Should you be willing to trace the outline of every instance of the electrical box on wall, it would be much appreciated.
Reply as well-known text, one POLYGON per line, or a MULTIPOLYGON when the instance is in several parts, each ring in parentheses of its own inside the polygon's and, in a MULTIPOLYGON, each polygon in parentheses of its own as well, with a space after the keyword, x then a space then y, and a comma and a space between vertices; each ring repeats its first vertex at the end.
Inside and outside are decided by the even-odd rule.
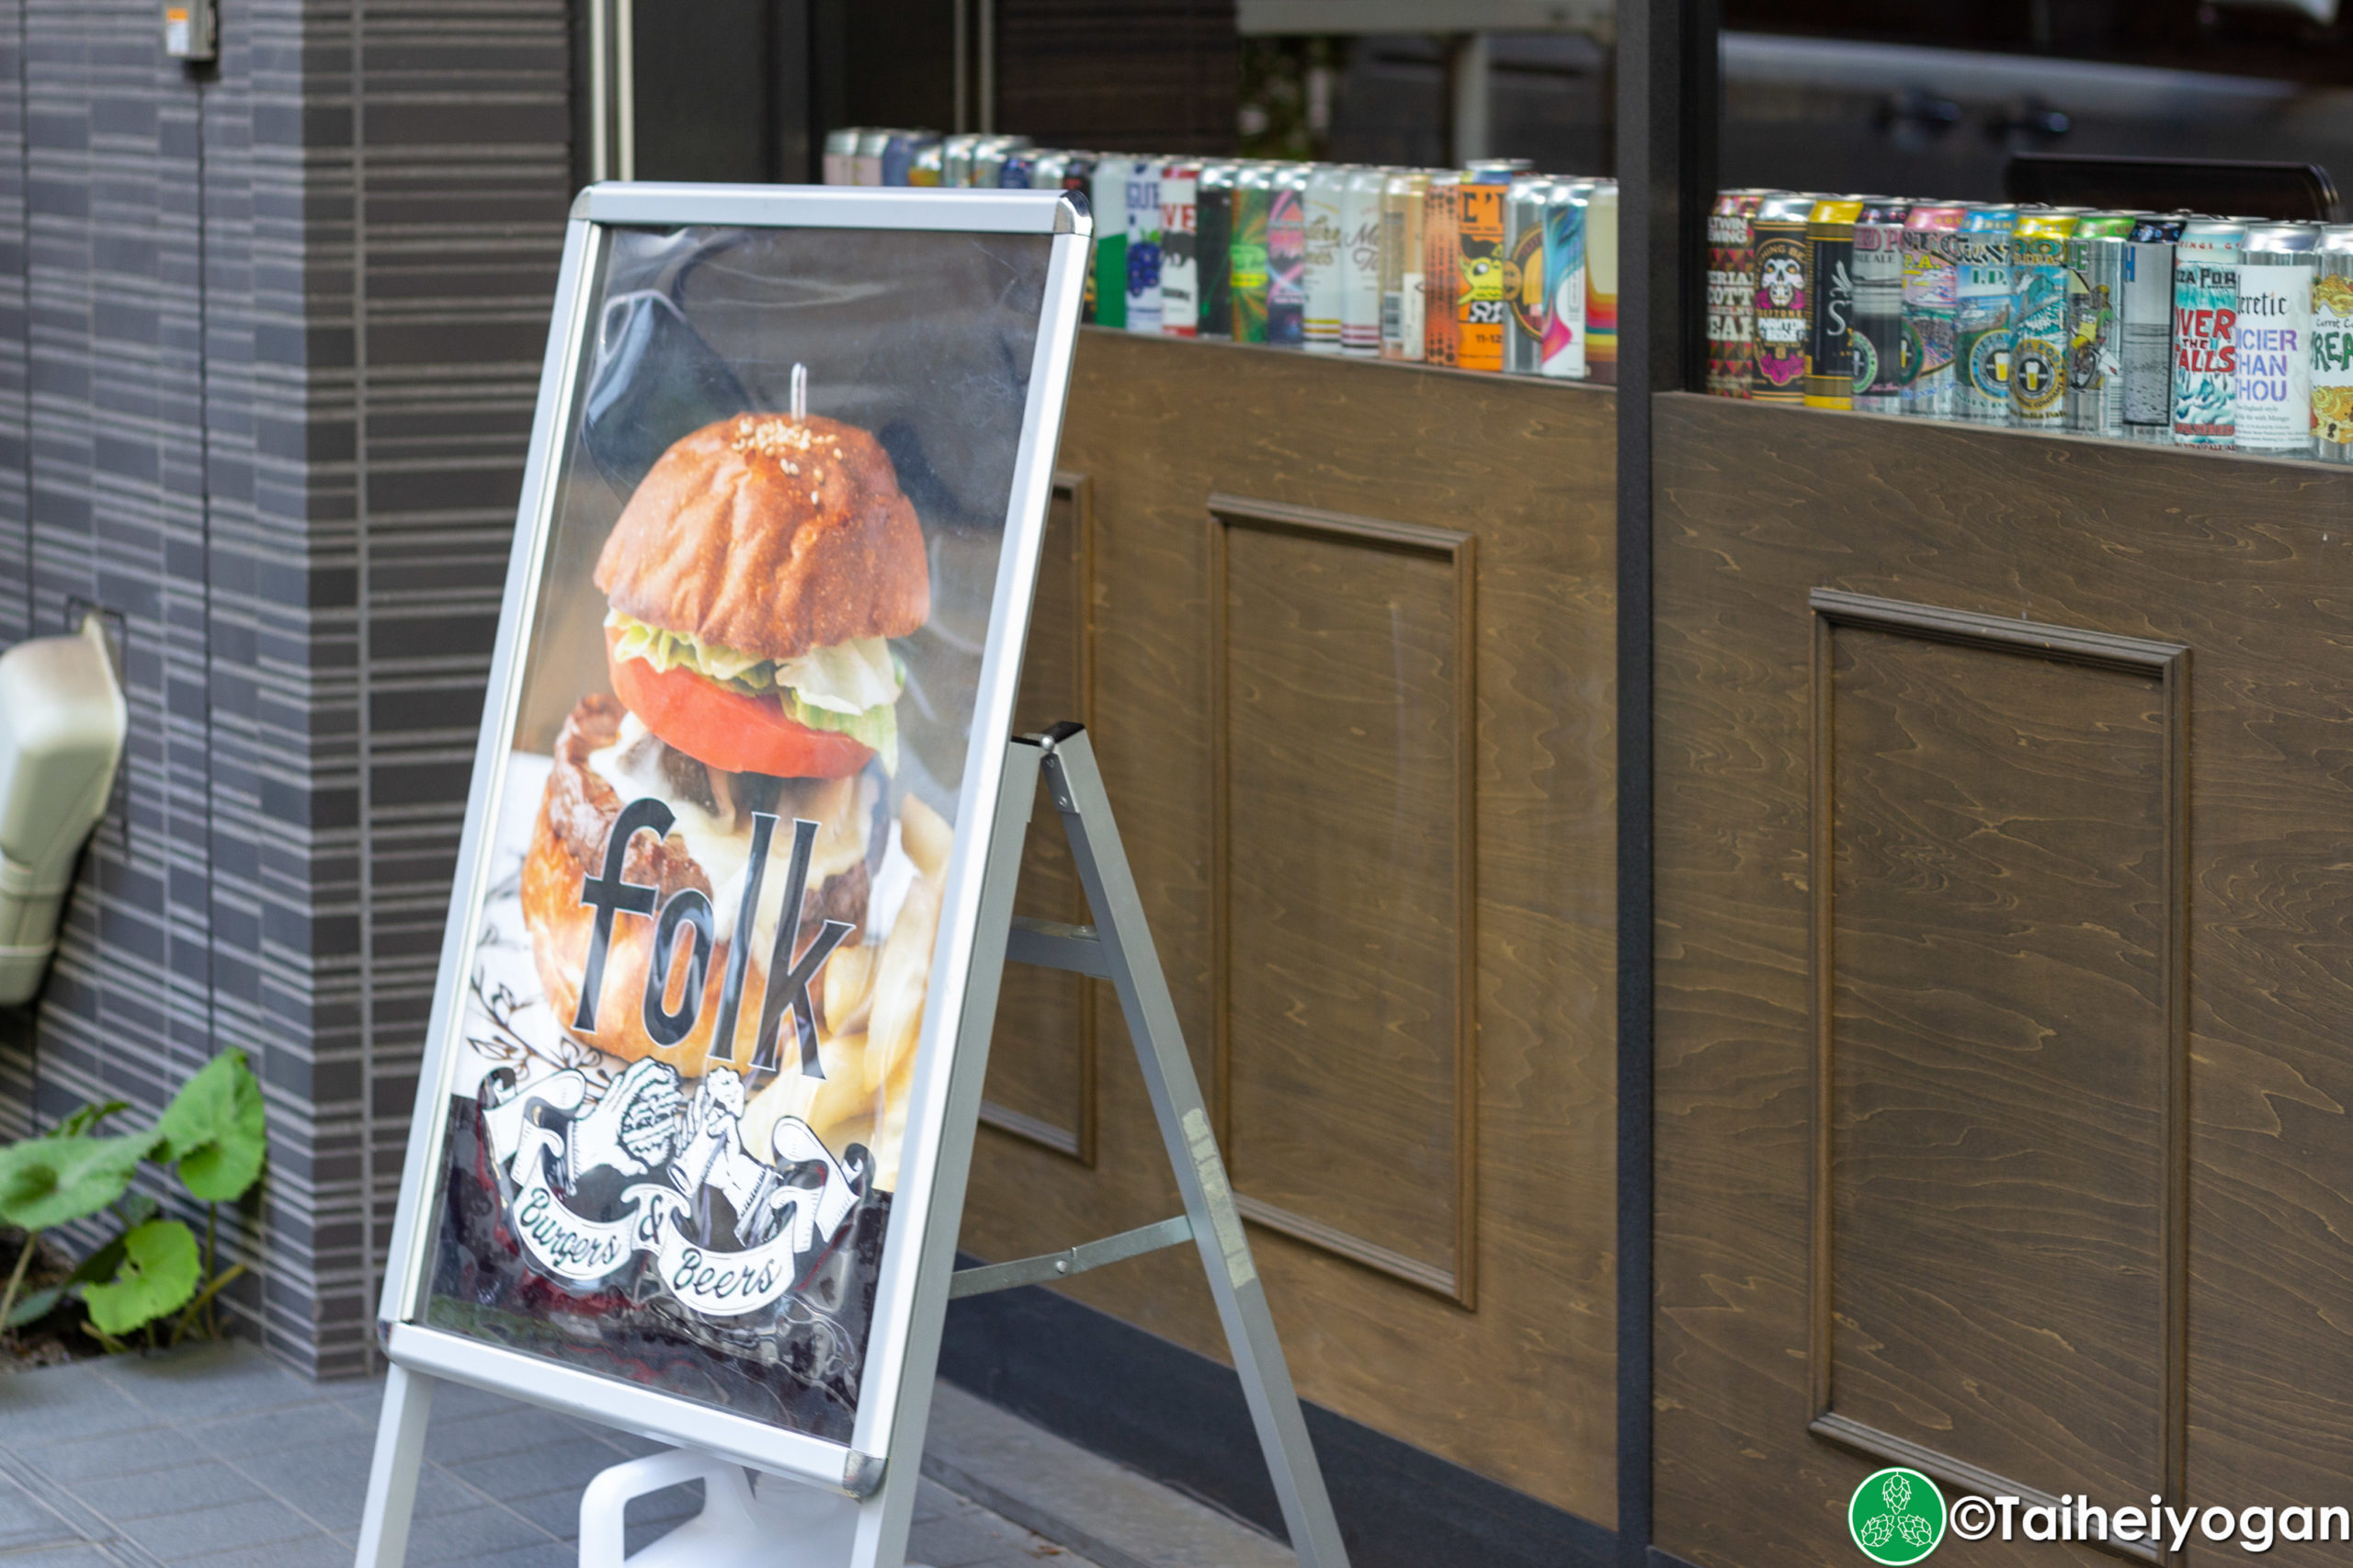
POLYGON ((215 60, 217 51, 215 0, 164 0, 162 11, 166 54, 176 59, 204 62, 215 60))

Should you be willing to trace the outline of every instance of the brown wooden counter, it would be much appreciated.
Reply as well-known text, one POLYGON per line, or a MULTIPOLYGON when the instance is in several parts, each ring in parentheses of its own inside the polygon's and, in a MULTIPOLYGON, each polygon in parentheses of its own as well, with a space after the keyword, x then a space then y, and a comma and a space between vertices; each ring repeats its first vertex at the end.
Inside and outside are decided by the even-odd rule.
MULTIPOLYGON (((1020 720, 1089 722, 1184 1024, 1211 1099, 1295 1378, 1307 1399, 1601 1525, 1613 1516, 1613 394, 1605 390, 1088 332, 1081 343, 1020 720)), ((1007 978, 962 1245, 991 1259, 1051 1250, 1176 1212, 1176 1198, 1113 997, 1096 982, 1017 971, 1007 978)), ((1070 1294, 1178 1343, 1222 1355, 1197 1260, 1183 1251, 1074 1280, 1070 1294)), ((1039 812, 1025 912, 1077 919, 1051 810, 1039 812)))
MULTIPOLYGON (((1656 1542, 1699 1564, 1763 1568, 1847 1560, 1845 1499, 1881 1463, 1914 1461, 1948 1481, 2014 1493, 2087 1494, 2094 1505, 2343 1504, 2353 1460, 2353 469, 1676 397, 1656 404, 1656 1542)), ((1965 1563, 2048 1562, 2051 1547, 1946 1543, 1965 1563)), ((2281 1543, 2274 1561, 2337 1561, 2344 1548, 2281 1543)))

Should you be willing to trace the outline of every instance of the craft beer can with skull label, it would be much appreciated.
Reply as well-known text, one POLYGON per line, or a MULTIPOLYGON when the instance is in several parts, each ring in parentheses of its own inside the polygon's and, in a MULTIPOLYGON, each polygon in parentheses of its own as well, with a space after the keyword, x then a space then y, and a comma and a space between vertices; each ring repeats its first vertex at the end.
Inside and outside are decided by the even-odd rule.
POLYGON ((1824 199, 1811 209, 1806 233, 1809 275, 1813 281, 1808 312, 1807 368, 1803 389, 1803 404, 1812 408, 1846 409, 1852 407, 1854 379, 1853 318, 1855 304, 1852 257, 1856 222, 1865 204, 1857 199, 1824 199))
POLYGON ((2235 408, 2234 444, 2241 450, 2274 455, 2308 456, 2313 449, 2310 344, 2317 226, 2294 222, 2250 224, 2240 272, 2234 367, 2235 408))
POLYGON ((2017 211, 2006 206, 1972 205, 1956 238, 1955 346, 1958 414, 1965 420, 2006 425, 2009 419, 2008 372, 2012 334, 2011 240, 2017 211))
POLYGON ((2068 244, 2077 222, 2072 213, 2036 211, 2020 214, 2013 228, 2011 278, 2011 344, 2006 378, 2013 422, 2024 427, 2052 429, 2064 427, 2068 331, 2068 244))
POLYGON ((1457 308, 1459 324, 1457 363, 1461 369, 1488 371, 1503 370, 1509 303, 1505 284, 1506 254, 1505 242, 1508 187, 1468 178, 1459 187, 1457 228, 1459 253, 1457 308))
POLYGON ((2239 278, 2246 232, 2245 223, 2221 220, 2195 220, 2186 224, 2175 248, 2172 399, 2173 440, 2179 445, 2227 447, 2234 441, 2236 424, 2235 351, 2239 278))
POLYGON ((2137 219, 2124 249, 2120 328, 2125 433, 2129 438, 2169 442, 2172 409, 2172 343, 2176 246, 2185 222, 2178 217, 2149 216, 2137 219))
POLYGON ((1885 414, 1899 413, 1902 372, 1903 233, 1906 209, 1902 203, 1875 199, 1865 202, 1855 224, 1851 261, 1854 281, 1854 308, 1852 321, 1852 388, 1857 409, 1885 414))
POLYGON ((2313 322, 2311 368, 2313 426, 2316 455, 2328 461, 2353 462, 2353 224, 2323 228, 2315 254, 2316 270, 2313 287, 2313 322))
POLYGON ((2068 277, 2066 424, 2071 430, 2118 437, 2125 434, 2120 324, 2125 252, 2137 213, 2097 212, 2080 217, 2068 244, 2068 277))
POLYGON ((1796 404, 1803 401, 1809 313, 1809 286, 1806 228, 1816 195, 1792 193, 1762 198, 1752 224, 1756 269, 1754 361, 1751 395, 1756 401, 1796 404))
POLYGON ((1903 243, 1902 363, 1899 369, 1902 412, 1917 417, 1952 418, 1956 411, 1955 335, 1957 233, 1967 213, 1964 206, 1927 204, 1912 206, 1906 217, 1903 243))

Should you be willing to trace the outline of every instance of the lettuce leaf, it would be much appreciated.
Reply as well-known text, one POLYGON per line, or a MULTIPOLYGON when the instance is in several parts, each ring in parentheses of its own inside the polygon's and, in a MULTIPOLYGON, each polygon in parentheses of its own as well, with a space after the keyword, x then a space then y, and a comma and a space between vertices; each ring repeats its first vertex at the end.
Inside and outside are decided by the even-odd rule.
POLYGON ((787 661, 776 661, 685 634, 654 628, 612 608, 605 624, 615 631, 614 656, 642 659, 662 671, 683 667, 727 688, 752 697, 778 696, 790 718, 808 727, 844 733, 878 752, 887 771, 895 773, 899 760, 895 704, 905 685, 905 665, 884 638, 864 638, 831 647, 813 649, 787 661))

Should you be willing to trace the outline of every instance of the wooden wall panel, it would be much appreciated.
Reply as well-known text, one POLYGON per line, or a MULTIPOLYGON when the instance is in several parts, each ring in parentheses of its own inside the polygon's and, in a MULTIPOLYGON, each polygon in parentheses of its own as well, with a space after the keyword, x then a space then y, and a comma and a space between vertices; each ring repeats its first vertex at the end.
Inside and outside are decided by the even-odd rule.
MULTIPOLYGON (((1672 393, 1656 403, 1657 1245, 1655 1488, 1658 1545, 1705 1568, 1809 1568, 1848 1558, 1845 1500, 1878 1460, 1812 1431, 1814 1126, 1813 597, 1822 588, 1978 616, 2035 636, 2053 628, 2188 649, 2174 696, 2182 824, 2174 994, 2183 1229, 2182 1494, 2200 1505, 2341 1504, 2353 1457, 2353 1324, 2336 1309, 2353 1290, 2353 888, 2342 824, 2353 821, 2352 469, 1746 404, 1672 393)), ((1991 957, 1957 952, 1918 907, 1902 915, 1902 877, 1927 870, 1887 859, 1880 911, 1913 925, 1910 962, 1952 970, 1950 991, 1906 997, 1915 1086, 1977 1078, 1967 1117, 2034 1145, 2020 1165, 2051 1187, 2019 1212, 2101 1222, 2007 1242, 1982 1273, 1943 1276, 1946 1294, 2006 1300, 2023 1248, 2065 1259, 2069 1312, 2112 1316, 2064 1369, 2087 1385, 2067 1394, 2038 1386, 2051 1362, 2015 1364, 1974 1397, 2015 1403, 2006 1437, 1956 1402, 1908 1401, 1909 1429, 2010 1451, 2021 1483, 2053 1493, 2123 1487, 2128 1449, 2098 1431, 2030 1432, 2034 1408, 2143 1413, 2162 1346, 2113 1370, 2101 1363, 2147 1324, 2150 1078, 2143 1051, 2154 961, 2149 917, 2120 918, 2153 881, 2145 783, 2122 779, 2066 838, 2079 863, 2044 862, 2077 888, 1991 957), (2040 1054, 2006 1089, 1978 1067, 1988 1040, 1958 998, 1990 986, 2020 999, 2034 965, 2052 975, 2034 1024, 2040 1054), (2065 1065, 2064 1080, 2099 1090, 2079 1114, 2031 1119, 2030 1068, 2065 1065)), ((1952 783, 1915 780, 1917 807, 2107 748, 2146 758, 2145 675, 2102 689, 2071 675, 2080 723, 2040 739, 2018 731, 2066 692, 1990 676, 1989 652, 1972 667, 1911 682, 1903 712, 1938 715, 1939 747, 1975 726, 1975 757, 1952 783)), ((1956 1568, 2052 1562, 2050 1546, 1947 1540, 1937 1559, 1956 1568)), ((1960 1386, 1930 1358, 1957 1341, 1941 1330, 1891 1349, 1911 1387, 1960 1386)), ((1891 728, 1868 762, 1883 775, 1915 759, 1891 728)), ((2342 1549, 2279 1541, 2268 1559, 2305 1568, 2342 1549)), ((1957 890, 1934 920, 1984 923, 1997 917, 1957 890)), ((2020 823, 2000 847, 2014 868, 2036 843, 2020 823)), ((1961 821, 1933 835, 1948 857, 1969 848, 1961 821)), ((2192 1567, 2239 1554, 2199 1540, 2185 1554, 2192 1567)))
MULTIPOLYGON (((1216 1006, 1212 496, 1465 536, 1472 940, 1458 997, 1475 1021, 1475 1081, 1457 1109, 1476 1121, 1452 1163, 1467 1167, 1475 1306, 1261 1221, 1252 1240, 1293 1373, 1306 1398, 1597 1523, 1614 1518, 1614 394, 1605 389, 1358 362, 1250 347, 1082 334, 1061 462, 1088 476, 1095 506, 1092 731, 1186 1034, 1204 1080, 1214 1080, 1216 1006)), ((962 1244, 984 1258, 1037 1253, 1165 1217, 1178 1207, 1116 1004, 1099 1006, 1097 1163, 1091 1170, 1031 1141, 989 1130, 974 1169, 962 1244)), ((1189 1255, 1157 1255, 1063 1287, 1076 1297, 1209 1355, 1222 1355, 1212 1303, 1189 1255)), ((1394 1017, 1389 1041, 1351 1034, 1363 1012, 1331 1007, 1332 975, 1301 977, 1313 1008, 1297 1038, 1341 1061, 1417 1061, 1418 1084, 1446 1093, 1445 1025, 1394 1017)), ((1415 1211, 1410 1233, 1393 1210, 1393 1182, 1346 1204, 1332 1192, 1295 1195, 1341 1237, 1442 1260, 1438 1207, 1415 1211)), ((1280 1196, 1309 1149, 1244 1116, 1237 1170, 1280 1196)), ((1427 670, 1399 682, 1395 652, 1433 646, 1418 629, 1441 622, 1428 580, 1384 669, 1437 722, 1427 670)), ((1341 1110, 1366 1086, 1325 1076, 1302 1106, 1327 1153, 1348 1135, 1341 1110)), ((1334 811, 1386 806, 1400 774, 1336 776, 1334 811)), ((1269 613, 1339 613, 1348 595, 1319 590, 1269 602, 1269 613)), ((1313 554, 1303 565, 1370 571, 1362 551, 1313 554)), ((1443 1106, 1421 1106, 1423 1130, 1449 1126, 1443 1106)), ((1268 1076, 1268 1112, 1295 1097, 1268 1076)))
MULTIPOLYGON (((1011 964, 1005 973, 981 1116, 983 1122, 1086 1164, 1094 1161, 1097 982, 1071 973, 1011 964)), ((1091 488, 1084 473, 1056 472, 1015 716, 1016 733, 1031 733, 1064 720, 1092 722, 1093 517, 1091 488)), ((1017 913, 1065 923, 1084 923, 1088 917, 1067 845, 1041 785, 1016 898, 1017 913)))
POLYGON ((1218 496, 1211 502, 1214 951, 1218 1106, 1236 1193, 1248 1218, 1472 1306, 1475 1267, 1475 1053, 1471 969, 1475 960, 1472 538, 1458 532, 1218 496))
POLYGON ((1961 1486, 2030 1495, 2054 1476, 2110 1499, 2179 1489, 2178 1095, 2178 862, 2181 648, 1817 589, 1813 608, 1813 864, 1815 1040, 1815 1147, 1812 1346, 1815 1434, 1961 1486))

